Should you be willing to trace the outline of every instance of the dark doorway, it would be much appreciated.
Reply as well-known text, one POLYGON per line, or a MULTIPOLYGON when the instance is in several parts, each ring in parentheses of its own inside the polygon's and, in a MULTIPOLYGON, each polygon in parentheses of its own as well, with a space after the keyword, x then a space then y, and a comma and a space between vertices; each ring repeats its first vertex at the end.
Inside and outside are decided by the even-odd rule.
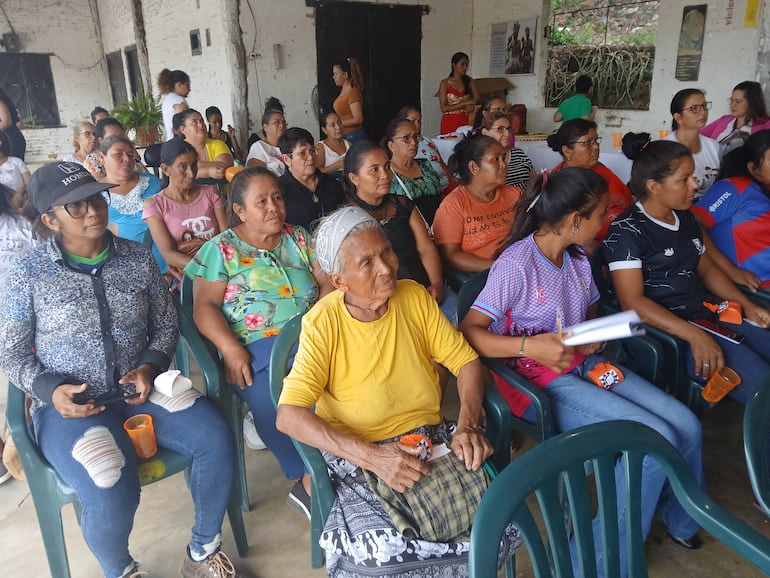
POLYGON ((27 125, 41 126, 48 128, 61 126, 50 62, 50 56, 46 54, 16 53, 0 53, 0 88, 4 89, 17 108, 22 119, 27 119, 27 125))
POLYGON ((136 46, 134 45, 124 49, 126 59, 130 93, 132 99, 138 92, 144 92, 144 88, 139 65, 138 54, 136 46))
POLYGON ((113 105, 118 106, 128 100, 124 72, 122 56, 121 52, 117 51, 106 55, 108 72, 110 83, 113 105))
POLYGON ((364 76, 364 129, 370 139, 379 141, 389 120, 393 118, 400 107, 406 104, 419 106, 421 71, 421 17, 426 8, 419 6, 387 5, 350 2, 315 2, 316 12, 316 36, 319 104, 322 109, 329 110, 340 89, 332 81, 332 65, 348 57, 356 57, 361 64, 364 76))

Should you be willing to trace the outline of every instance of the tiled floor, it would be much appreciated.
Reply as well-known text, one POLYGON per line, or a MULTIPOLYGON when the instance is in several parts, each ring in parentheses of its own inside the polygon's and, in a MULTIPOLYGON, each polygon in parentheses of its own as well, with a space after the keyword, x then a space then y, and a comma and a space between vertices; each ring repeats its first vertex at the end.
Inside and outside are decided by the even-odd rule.
MULTIPOLYGON (((239 559, 235 553, 228 522, 224 522, 224 548, 247 576, 266 578, 283 578, 324 576, 323 570, 312 570, 309 561, 309 533, 307 521, 286 507, 285 500, 292 483, 284 479, 270 453, 249 451, 247 458, 253 510, 245 515, 250 549, 247 558, 239 559)), ((132 552, 151 573, 151 578, 178 577, 192 518, 192 508, 182 475, 177 476, 144 488, 131 541, 132 552)), ((745 470, 740 439, 742 408, 734 404, 728 404, 714 410, 705 421, 705 461, 710 494, 720 503, 769 538, 770 528, 765 517, 752 507, 752 496, 745 470)), ((33 506, 24 482, 12 481, 0 486, 0 578, 46 578, 49 574, 33 506)), ((674 545, 666 537, 660 524, 656 523, 648 540, 647 551, 651 578, 751 577, 762 575, 710 536, 703 533, 704 545, 700 551, 687 551, 674 545)), ((82 540, 71 506, 65 509, 65 525, 70 563, 75 578, 100 576, 98 566, 82 540)), ((533 576, 523 554, 518 561, 518 576, 533 576)))

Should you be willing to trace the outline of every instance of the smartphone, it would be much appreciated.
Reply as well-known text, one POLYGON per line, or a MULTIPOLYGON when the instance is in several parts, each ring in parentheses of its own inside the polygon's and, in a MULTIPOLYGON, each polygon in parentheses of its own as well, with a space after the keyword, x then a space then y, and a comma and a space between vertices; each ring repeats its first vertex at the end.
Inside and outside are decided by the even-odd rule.
POLYGON ((716 336, 736 344, 742 343, 744 339, 743 335, 739 333, 723 327, 711 321, 703 319, 694 319, 689 321, 692 324, 716 336))
POLYGON ((115 392, 111 392, 106 395, 94 400, 94 406, 96 407, 103 406, 131 399, 138 398, 140 394, 138 392, 126 394, 121 390, 115 392))

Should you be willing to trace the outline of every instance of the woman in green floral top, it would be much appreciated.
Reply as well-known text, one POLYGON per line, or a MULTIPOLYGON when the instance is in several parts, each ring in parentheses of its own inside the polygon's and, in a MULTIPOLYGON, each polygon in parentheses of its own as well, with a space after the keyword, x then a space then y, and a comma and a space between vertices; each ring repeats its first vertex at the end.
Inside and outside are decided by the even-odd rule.
POLYGON ((303 501, 309 492, 309 481, 301 461, 289 438, 275 429, 275 411, 269 395, 268 366, 272 343, 282 328, 291 318, 306 311, 330 288, 309 244, 310 236, 304 228, 285 223, 286 208, 278 179, 263 167, 250 167, 236 176, 231 185, 232 214, 240 220, 238 224, 206 242, 185 269, 185 273, 194 279, 194 319, 201 333, 213 342, 223 357, 226 379, 248 404, 252 412, 258 434, 277 458, 286 477, 290 479, 303 478, 292 491, 290 502, 303 501))

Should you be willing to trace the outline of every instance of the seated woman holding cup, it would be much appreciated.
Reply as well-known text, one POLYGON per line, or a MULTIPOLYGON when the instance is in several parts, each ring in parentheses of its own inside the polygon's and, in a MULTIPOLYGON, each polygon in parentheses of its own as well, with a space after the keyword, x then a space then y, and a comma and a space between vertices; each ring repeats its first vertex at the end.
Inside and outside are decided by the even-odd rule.
POLYGON ((47 164, 34 173, 28 187, 29 198, 44 225, 54 233, 46 242, 18 259, 10 271, 1 303, 0 342, 0 367, 30 399, 35 434, 42 453, 65 482, 75 489, 82 507, 81 530, 86 543, 98 561, 106 578, 133 578, 143 574, 129 551, 129 538, 140 496, 136 451, 123 427, 124 420, 141 413, 152 416, 158 443, 192 459, 190 486, 196 517, 182 567, 183 576, 241 577, 221 548, 221 527, 234 474, 234 452, 231 433, 221 414, 193 389, 171 399, 153 390, 153 379, 168 367, 177 342, 177 317, 170 293, 147 246, 113 236, 107 230, 110 183, 97 183, 82 165, 61 162, 47 164))
POLYGON ((209 178, 219 180, 224 179, 225 170, 234 165, 234 159, 227 145, 219 139, 209 138, 206 124, 201 114, 193 109, 187 109, 174 115, 173 120, 173 127, 175 132, 194 147, 198 157, 198 169, 197 178, 209 178))
POLYGON ((185 274, 193 278, 194 318, 200 332, 216 346, 223 359, 226 379, 250 407, 258 434, 277 459, 286 477, 297 481, 288 502, 309 517, 309 480, 301 460, 289 438, 275 429, 275 409, 269 394, 269 356, 276 337, 291 318, 307 311, 326 290, 327 279, 317 263, 306 229, 286 223, 286 207, 278 178, 265 167, 249 167, 234 178, 231 184, 232 211, 240 223, 209 240, 185 269, 185 274))
MULTIPOLYGON (((440 577, 467 575, 468 537, 477 505, 490 480, 482 466, 493 450, 478 426, 484 387, 482 366, 475 352, 452 326, 425 289, 412 280, 396 280, 398 261, 378 222, 360 207, 343 207, 322 220, 316 234, 317 258, 336 290, 322 299, 303 318, 299 349, 279 401, 277 427, 299 441, 322 450, 337 494, 320 543, 326 550, 326 574, 339 577, 357 575, 440 577), (445 420, 441 411, 442 390, 432 361, 440 363, 456 374, 461 408, 457 424, 445 420), (378 346, 376 355, 362 355, 362 343, 378 346), (422 445, 408 445, 405 436, 417 433, 422 445), (408 523, 416 517, 424 524, 408 523)), ((504 560, 520 542, 518 531, 509 526, 500 549, 504 560)))
POLYGON ((634 155, 630 186, 638 201, 611 224, 602 248, 620 304, 625 309, 635 309, 646 323, 675 335, 687 343, 687 371, 690 377, 708 379, 716 371, 727 365, 738 373, 742 382, 728 394, 744 405, 754 390, 770 372, 770 343, 766 329, 770 324, 770 312, 751 301, 718 266, 703 240, 703 234, 690 210, 699 184, 694 176, 695 164, 690 150, 680 143, 669 141, 653 141, 639 146, 634 155), (729 322, 707 308, 707 291, 718 298, 735 304, 742 312, 729 322), (722 329, 740 333, 744 339, 742 343, 735 343, 712 335, 690 322, 701 319, 714 323, 722 329))

